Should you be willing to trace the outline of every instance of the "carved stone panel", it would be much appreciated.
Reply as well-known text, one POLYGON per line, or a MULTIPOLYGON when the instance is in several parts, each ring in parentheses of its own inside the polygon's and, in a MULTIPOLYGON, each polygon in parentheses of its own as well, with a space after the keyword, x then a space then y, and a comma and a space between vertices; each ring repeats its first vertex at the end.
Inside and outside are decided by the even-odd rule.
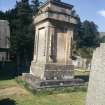
POLYGON ((67 32, 63 29, 58 29, 57 34, 57 62, 60 63, 66 63, 66 59, 67 45, 67 32))
POLYGON ((38 42, 38 62, 42 63, 45 62, 45 49, 46 51, 45 47, 46 37, 45 32, 45 28, 41 28, 43 29, 39 29, 38 42))

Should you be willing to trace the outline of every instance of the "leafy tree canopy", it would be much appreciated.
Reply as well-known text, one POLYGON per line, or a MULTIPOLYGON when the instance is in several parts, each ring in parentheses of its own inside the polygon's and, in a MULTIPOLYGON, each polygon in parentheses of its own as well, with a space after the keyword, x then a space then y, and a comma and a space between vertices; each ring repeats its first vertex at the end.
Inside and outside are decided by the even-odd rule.
POLYGON ((75 41, 74 46, 75 46, 74 49, 75 49, 74 51, 79 55, 86 58, 90 58, 92 57, 93 49, 97 47, 98 45, 99 47, 100 39, 97 25, 93 22, 91 21, 86 20, 83 22, 82 23, 79 17, 78 18, 78 25, 77 23, 74 37, 74 43, 75 41))
POLYGON ((29 0, 23 0, 16 2, 16 6, 12 9, 5 12, 5 13, 1 11, 0 12, 0 19, 6 19, 8 20, 10 24, 11 34, 10 43, 11 41, 11 55, 12 59, 17 60, 18 57, 20 64, 21 62, 22 61, 31 61, 33 54, 34 42, 34 38, 35 34, 34 29, 35 26, 33 24, 33 18, 32 20, 33 15, 37 14, 39 5, 39 0, 32 0, 32 2, 33 3, 29 4, 29 0))

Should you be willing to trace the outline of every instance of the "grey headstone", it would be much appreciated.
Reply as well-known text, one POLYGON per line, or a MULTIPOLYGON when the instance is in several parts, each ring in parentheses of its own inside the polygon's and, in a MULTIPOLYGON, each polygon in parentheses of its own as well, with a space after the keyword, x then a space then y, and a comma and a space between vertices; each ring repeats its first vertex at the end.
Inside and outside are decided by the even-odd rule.
POLYGON ((105 43, 101 43, 100 47, 97 48, 94 52, 92 61, 92 65, 90 74, 90 78, 89 83, 87 96, 86 105, 105 105, 105 43))

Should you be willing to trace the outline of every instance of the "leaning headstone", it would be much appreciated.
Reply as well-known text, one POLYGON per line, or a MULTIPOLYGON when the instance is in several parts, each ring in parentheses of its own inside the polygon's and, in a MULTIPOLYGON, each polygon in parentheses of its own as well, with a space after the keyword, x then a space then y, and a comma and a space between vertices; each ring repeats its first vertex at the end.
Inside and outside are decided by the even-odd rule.
POLYGON ((105 105, 105 43, 101 43, 100 47, 97 48, 94 52, 92 61, 92 65, 90 74, 90 78, 89 83, 87 96, 86 105, 105 105))

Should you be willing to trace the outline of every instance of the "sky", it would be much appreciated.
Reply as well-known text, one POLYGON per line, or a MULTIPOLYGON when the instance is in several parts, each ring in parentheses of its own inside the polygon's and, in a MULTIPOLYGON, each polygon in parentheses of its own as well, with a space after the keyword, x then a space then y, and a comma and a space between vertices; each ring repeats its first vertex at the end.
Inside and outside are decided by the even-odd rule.
MULTIPOLYGON (((82 21, 86 20, 93 21, 97 24, 99 28, 98 28, 100 32, 105 32, 105 0, 61 0, 64 2, 74 5, 74 7, 75 11, 76 9, 77 15, 78 13, 82 21)), ((0 0, 0 10, 5 11, 14 7, 16 3, 16 0, 4 0, 0 0)), ((17 0, 18 1, 20 0, 17 0)))

